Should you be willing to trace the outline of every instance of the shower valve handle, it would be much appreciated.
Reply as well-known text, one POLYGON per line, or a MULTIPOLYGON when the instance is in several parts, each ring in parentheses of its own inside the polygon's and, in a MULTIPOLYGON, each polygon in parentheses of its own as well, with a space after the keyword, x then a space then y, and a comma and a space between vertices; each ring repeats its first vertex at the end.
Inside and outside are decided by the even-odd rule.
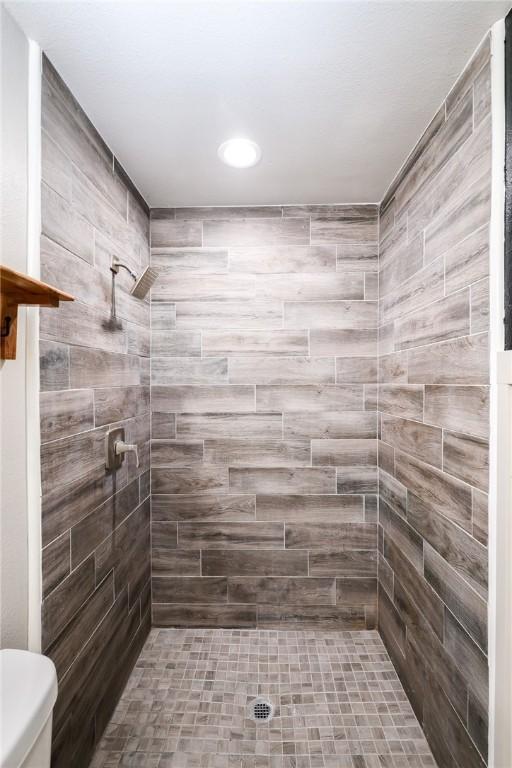
POLYGON ((140 465, 138 452, 138 448, 136 444, 126 444, 123 440, 119 440, 115 442, 114 451, 117 456, 132 452, 135 454, 136 462, 136 466, 138 469, 140 465))

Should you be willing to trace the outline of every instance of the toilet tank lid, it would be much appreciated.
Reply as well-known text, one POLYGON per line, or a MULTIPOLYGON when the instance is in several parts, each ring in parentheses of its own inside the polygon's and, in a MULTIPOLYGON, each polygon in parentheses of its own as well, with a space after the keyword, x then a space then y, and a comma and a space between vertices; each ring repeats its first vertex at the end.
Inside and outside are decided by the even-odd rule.
POLYGON ((24 759, 36 741, 51 713, 57 696, 57 678, 54 664, 48 657, 27 651, 8 649, 0 650, 0 765, 18 766, 24 759))

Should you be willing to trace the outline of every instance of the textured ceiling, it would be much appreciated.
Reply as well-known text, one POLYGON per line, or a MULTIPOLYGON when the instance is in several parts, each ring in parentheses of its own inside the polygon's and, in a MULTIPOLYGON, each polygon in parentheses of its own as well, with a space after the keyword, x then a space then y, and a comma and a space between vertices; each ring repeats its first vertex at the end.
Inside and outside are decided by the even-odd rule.
POLYGON ((6 5, 29 36, 38 41, 151 206, 369 202, 378 201, 489 26, 508 12, 508 2, 342 2, 305 1, 287 2, 189 2, 11 2, 6 5), (216 158, 219 144, 234 135, 246 135, 259 143, 264 154, 259 166, 244 171, 227 168, 216 158))

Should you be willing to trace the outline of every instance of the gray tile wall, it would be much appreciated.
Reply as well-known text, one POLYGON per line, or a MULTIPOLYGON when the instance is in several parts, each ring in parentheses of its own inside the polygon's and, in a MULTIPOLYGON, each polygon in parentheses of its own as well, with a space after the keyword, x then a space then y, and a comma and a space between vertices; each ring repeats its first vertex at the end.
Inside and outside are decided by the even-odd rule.
POLYGON ((118 326, 110 323, 111 279, 109 264, 113 253, 138 270, 149 262, 149 217, 146 205, 49 62, 44 59, 42 111, 42 205, 41 278, 76 296, 76 302, 40 312, 40 340, 43 604, 43 651, 56 662, 60 693, 54 713, 54 766, 86 766, 111 713, 150 627, 149 378, 149 304, 129 296, 130 278, 120 272, 117 291, 118 326), (131 456, 114 475, 104 470, 104 441, 107 428, 112 424, 125 426, 129 441, 137 442, 142 460, 138 470, 131 456))
POLYGON ((441 768, 480 768, 486 763, 488 715, 487 606, 488 377, 489 245, 491 143, 490 106, 490 49, 487 37, 432 122, 380 208, 379 379, 379 628, 441 768))
POLYGON ((378 220, 376 206, 332 206, 164 209, 151 211, 151 261, 161 274, 152 292, 152 565, 153 621, 157 626, 351 629, 375 627, 377 560, 377 419, 376 415, 378 220))

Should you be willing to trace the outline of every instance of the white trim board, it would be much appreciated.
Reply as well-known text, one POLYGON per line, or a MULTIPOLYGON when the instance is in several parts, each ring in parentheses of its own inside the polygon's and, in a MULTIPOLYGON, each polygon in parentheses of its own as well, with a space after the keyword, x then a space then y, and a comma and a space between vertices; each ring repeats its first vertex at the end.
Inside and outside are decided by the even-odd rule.
POLYGON ((505 25, 503 19, 492 27, 491 48, 492 140, 492 193, 490 235, 490 467, 489 514, 489 598, 488 611, 489 633, 489 768, 511 768, 512 761, 512 564, 512 352, 504 352, 504 223, 505 183, 504 176, 505 154, 505 65, 504 51, 505 25))

